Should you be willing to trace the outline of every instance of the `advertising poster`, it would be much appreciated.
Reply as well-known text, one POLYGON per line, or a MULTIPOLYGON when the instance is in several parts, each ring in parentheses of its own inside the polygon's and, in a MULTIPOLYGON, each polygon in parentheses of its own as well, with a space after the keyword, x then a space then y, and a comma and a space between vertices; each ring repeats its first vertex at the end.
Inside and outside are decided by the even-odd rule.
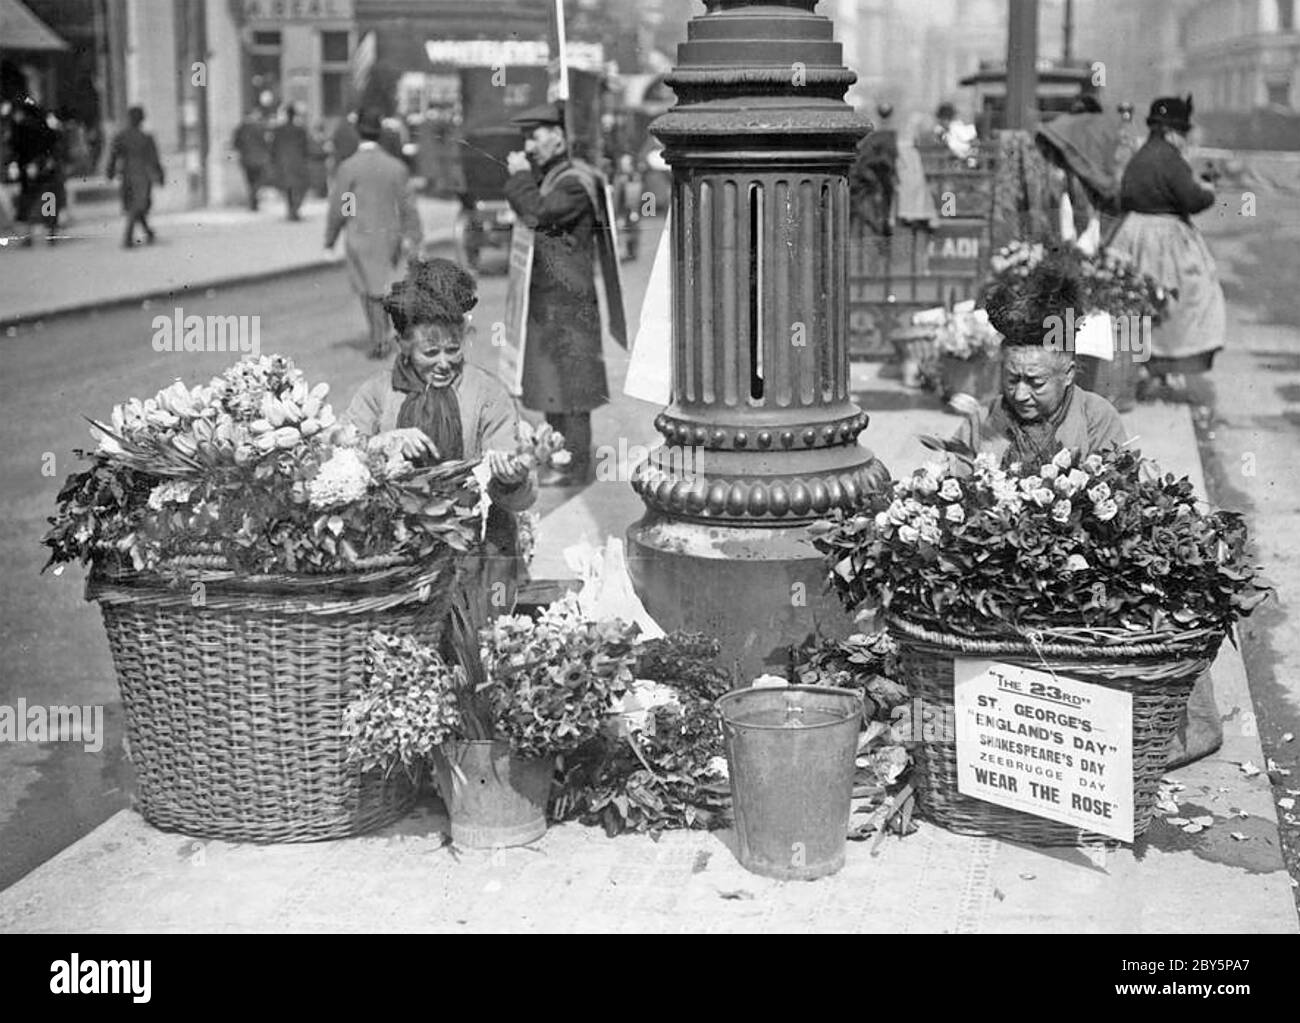
POLYGON ((954 664, 958 789, 962 794, 1128 842, 1133 841, 1132 694, 1048 672, 984 659, 957 659, 954 664))

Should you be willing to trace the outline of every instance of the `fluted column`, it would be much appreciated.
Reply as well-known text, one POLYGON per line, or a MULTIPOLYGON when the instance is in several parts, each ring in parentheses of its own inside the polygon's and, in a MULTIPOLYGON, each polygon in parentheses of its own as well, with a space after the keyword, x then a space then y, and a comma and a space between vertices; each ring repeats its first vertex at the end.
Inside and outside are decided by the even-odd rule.
POLYGON ((652 125, 673 170, 673 401, 654 421, 663 440, 632 481, 648 512, 629 532, 630 567, 643 602, 667 626, 712 626, 735 659, 752 669, 838 614, 822 593, 820 561, 806 539, 806 525, 834 508, 856 509, 886 473, 858 440, 869 419, 850 399, 847 336, 848 169, 868 125, 843 100, 856 76, 844 67, 831 22, 814 12, 815 0, 760 3, 718 0, 692 21, 669 80, 680 102, 652 125))

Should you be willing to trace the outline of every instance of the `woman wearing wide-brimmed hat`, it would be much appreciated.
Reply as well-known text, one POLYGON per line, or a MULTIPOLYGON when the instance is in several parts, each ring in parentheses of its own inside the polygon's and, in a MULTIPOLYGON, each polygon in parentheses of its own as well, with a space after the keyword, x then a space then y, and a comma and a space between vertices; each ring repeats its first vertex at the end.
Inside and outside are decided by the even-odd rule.
POLYGON ((1120 189, 1120 202, 1124 217, 1109 246, 1133 259, 1139 269, 1156 280, 1173 296, 1163 321, 1153 329, 1152 355, 1146 371, 1177 391, 1184 385, 1184 374, 1208 372, 1225 339, 1227 310, 1211 251, 1190 217, 1215 205, 1214 186, 1197 177, 1186 156, 1191 125, 1192 97, 1184 99, 1169 97, 1154 100, 1148 118, 1150 137, 1126 165, 1120 189))

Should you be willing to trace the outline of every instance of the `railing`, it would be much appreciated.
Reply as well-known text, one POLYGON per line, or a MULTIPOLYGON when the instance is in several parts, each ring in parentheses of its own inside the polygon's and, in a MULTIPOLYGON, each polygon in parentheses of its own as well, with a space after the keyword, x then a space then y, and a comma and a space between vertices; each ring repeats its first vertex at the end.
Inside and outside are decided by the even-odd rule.
POLYGON ((857 221, 850 228, 849 295, 850 355, 858 360, 883 358, 894 351, 891 335, 909 324, 912 312, 974 297, 986 272, 991 252, 992 208, 996 153, 992 145, 976 151, 969 159, 959 159, 943 147, 928 145, 921 148, 923 166, 939 217, 933 229, 905 224, 894 224, 892 234, 884 235, 857 221))

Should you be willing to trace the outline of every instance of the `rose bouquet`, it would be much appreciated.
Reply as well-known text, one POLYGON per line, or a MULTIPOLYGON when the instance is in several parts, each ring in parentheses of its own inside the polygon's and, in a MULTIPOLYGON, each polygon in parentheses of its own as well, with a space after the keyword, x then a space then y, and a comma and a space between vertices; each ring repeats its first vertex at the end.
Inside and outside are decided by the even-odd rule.
POLYGON ((170 570, 179 556, 208 555, 240 574, 340 572, 377 555, 418 562, 441 550, 467 551, 477 536, 473 463, 459 460, 420 469, 394 454, 367 449, 351 429, 339 426, 327 401, 328 384, 311 386, 287 358, 271 356, 241 361, 208 384, 190 389, 179 381, 144 402, 134 399, 113 409, 109 424, 91 420, 100 446, 88 455, 90 467, 69 477, 58 496, 59 508, 43 541, 51 550, 49 565, 77 561, 128 567, 144 573, 170 570))
POLYGON ((969 472, 954 474, 944 462, 925 466, 880 494, 862 511, 814 526, 814 542, 827 558, 834 584, 847 607, 876 606, 954 635, 1019 637, 1042 628, 1084 637, 1114 630, 1136 639, 1177 632, 1223 632, 1268 594, 1247 554, 1247 529, 1239 513, 1205 511, 1195 500, 1189 480, 1157 475, 1136 453, 1121 451, 1081 459, 1064 449, 1045 465, 1000 467, 990 454, 967 459, 969 472))

